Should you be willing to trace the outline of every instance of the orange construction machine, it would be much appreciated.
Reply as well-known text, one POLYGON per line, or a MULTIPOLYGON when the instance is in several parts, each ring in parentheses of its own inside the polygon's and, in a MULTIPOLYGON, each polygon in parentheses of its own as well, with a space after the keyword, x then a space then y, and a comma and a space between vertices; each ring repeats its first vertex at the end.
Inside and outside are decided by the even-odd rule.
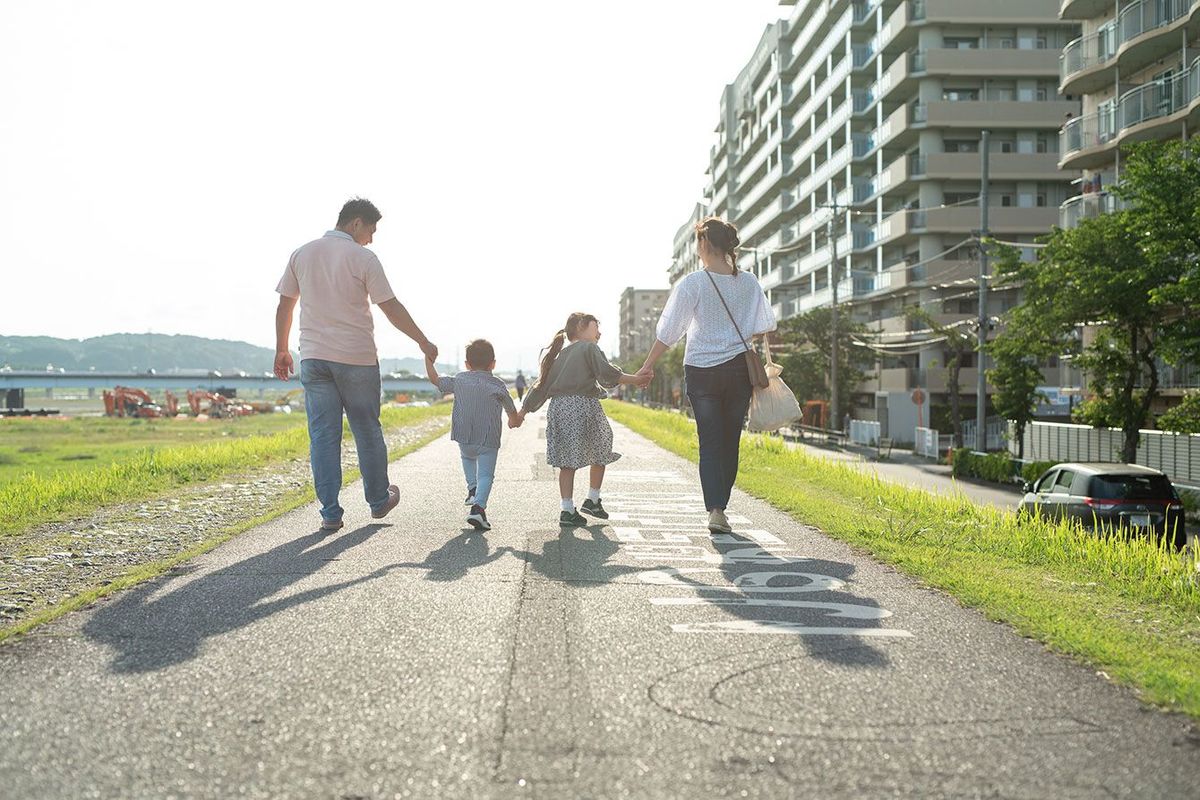
POLYGON ((106 416, 145 418, 156 418, 163 417, 165 413, 162 407, 154 403, 148 392, 144 390, 130 387, 116 386, 110 393, 107 389, 103 393, 106 416))
POLYGON ((256 413, 252 407, 244 403, 237 402, 220 394, 203 390, 188 390, 187 399, 193 416, 199 416, 203 414, 213 418, 226 418, 244 416, 256 413), (202 402, 208 400, 207 407, 202 406, 202 402))

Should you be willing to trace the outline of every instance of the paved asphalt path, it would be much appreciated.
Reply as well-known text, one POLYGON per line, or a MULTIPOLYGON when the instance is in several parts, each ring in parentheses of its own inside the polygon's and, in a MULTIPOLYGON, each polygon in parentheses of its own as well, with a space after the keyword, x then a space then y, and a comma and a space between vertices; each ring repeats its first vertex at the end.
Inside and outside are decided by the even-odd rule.
POLYGON ((214 798, 569 797, 1022 798, 1195 797, 1200 783, 1200 737, 1186 720, 1143 707, 1132 693, 821 535, 739 492, 732 507, 737 534, 713 538, 703 529, 694 467, 618 426, 620 461, 610 469, 605 502, 615 518, 608 524, 560 534, 554 476, 544 462, 543 419, 532 416, 524 429, 506 434, 491 512, 496 528, 485 537, 464 528, 462 483, 454 445, 445 438, 392 465, 405 498, 384 523, 372 523, 354 485, 346 529, 322 536, 311 505, 253 530, 174 572, 0 647, 0 796, 7 798, 210 797, 214 798))

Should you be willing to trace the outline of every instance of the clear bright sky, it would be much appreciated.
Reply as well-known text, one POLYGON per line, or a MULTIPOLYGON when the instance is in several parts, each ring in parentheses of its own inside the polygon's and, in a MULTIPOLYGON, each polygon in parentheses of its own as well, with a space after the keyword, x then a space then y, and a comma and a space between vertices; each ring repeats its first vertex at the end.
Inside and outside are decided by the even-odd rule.
MULTIPOLYGON (((617 301, 623 287, 666 287, 673 237, 700 195, 721 92, 751 55, 765 26, 789 11, 774 0, 613 0, 605 3, 535 2, 162 2, 40 0, 0 4, 0 232, 6 247, 0 267, 0 334, 79 338, 117 332, 183 333, 273 346, 274 288, 292 249, 332 228, 342 201, 355 194, 372 199, 384 214, 374 244, 398 295, 449 362, 467 340, 481 335, 495 342, 501 371, 529 366, 572 310, 600 315, 605 350, 617 350, 617 301)), ((418 356, 420 351, 375 311, 380 357, 418 356)))

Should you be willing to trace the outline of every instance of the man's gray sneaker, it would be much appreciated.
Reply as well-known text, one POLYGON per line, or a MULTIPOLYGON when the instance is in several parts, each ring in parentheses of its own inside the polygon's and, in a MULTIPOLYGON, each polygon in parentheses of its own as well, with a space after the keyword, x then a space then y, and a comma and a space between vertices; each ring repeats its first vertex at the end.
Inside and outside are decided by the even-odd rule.
POLYGON ((320 526, 322 531, 334 531, 339 530, 345 525, 342 519, 335 520, 327 520, 323 519, 320 526))
POLYGON ((385 517, 398 505, 400 497, 398 486, 391 484, 388 488, 388 499, 384 505, 377 511, 372 511, 372 517, 376 519, 381 519, 385 517))

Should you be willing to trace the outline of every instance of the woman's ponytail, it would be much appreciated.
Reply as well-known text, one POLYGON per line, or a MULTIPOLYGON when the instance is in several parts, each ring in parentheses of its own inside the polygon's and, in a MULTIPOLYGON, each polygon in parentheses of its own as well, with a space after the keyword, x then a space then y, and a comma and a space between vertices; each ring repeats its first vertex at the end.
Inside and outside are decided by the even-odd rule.
POLYGON ((738 251, 740 240, 736 226, 716 216, 708 216, 696 224, 696 232, 698 237, 706 239, 711 245, 724 254, 733 269, 733 275, 737 275, 739 270, 737 265, 738 251))

